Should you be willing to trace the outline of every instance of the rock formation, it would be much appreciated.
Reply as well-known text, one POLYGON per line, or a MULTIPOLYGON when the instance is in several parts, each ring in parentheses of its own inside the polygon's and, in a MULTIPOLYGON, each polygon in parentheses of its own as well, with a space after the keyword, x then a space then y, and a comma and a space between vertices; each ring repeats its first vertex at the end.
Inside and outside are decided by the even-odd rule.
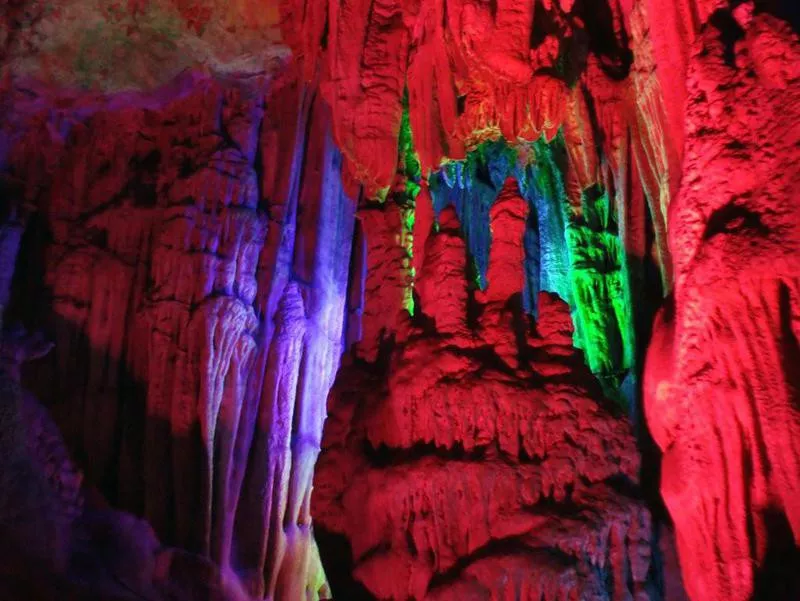
MULTIPOLYGON (((576 344, 586 352, 590 368, 605 383, 607 393, 635 407, 630 391, 640 367, 639 351, 648 319, 645 289, 668 289, 672 280, 666 233, 667 208, 680 180, 682 137, 669 134, 672 96, 661 94, 661 81, 656 73, 657 48, 649 30, 651 3, 585 2, 380 2, 357 0, 319 7, 301 0, 284 3, 283 35, 308 77, 320 78, 320 91, 331 106, 335 135, 343 152, 346 172, 364 184, 366 196, 383 199, 393 191, 398 143, 410 129, 425 190, 427 180, 437 210, 451 202, 456 205, 479 276, 486 277, 488 209, 496 199, 506 175, 515 175, 533 210, 536 256, 529 254, 528 304, 535 305, 538 289, 556 292, 569 302, 575 320, 576 344), (503 141, 518 158, 504 164, 503 141), (525 166, 524 155, 536 156, 534 163, 525 166), (649 273, 660 272, 660 285, 649 273)), ((414 228, 415 248, 424 249, 428 220, 414 228)), ((368 339, 380 335, 366 331, 368 339)))
MULTIPOLYGON (((775 572, 777 565, 796 563, 798 539, 793 514, 800 471, 797 465, 797 391, 790 366, 795 354, 791 302, 797 272, 793 204, 799 186, 792 160, 796 153, 797 15, 787 3, 706 1, 593 3, 363 2, 356 0, 316 12, 304 11, 305 2, 291 2, 286 36, 300 60, 322 65, 323 90, 332 107, 337 135, 352 173, 365 179, 367 192, 380 196, 392 176, 388 167, 402 119, 403 80, 408 87, 408 109, 424 175, 428 171, 435 200, 438 167, 450 190, 471 190, 464 198, 448 198, 458 209, 483 286, 486 229, 472 240, 501 189, 490 164, 479 186, 464 181, 473 177, 470 154, 499 137, 519 147, 542 136, 552 145, 562 136, 567 162, 563 174, 567 252, 576 338, 594 372, 605 378, 637 364, 637 341, 642 335, 636 304, 647 285, 642 273, 651 254, 660 269, 664 292, 675 286, 674 317, 664 316, 656 327, 647 413, 655 439, 666 453, 662 489, 678 530, 683 567, 693 599, 796 598, 792 574, 775 572), (737 314, 753 325, 731 328, 725 316, 737 314), (384 60, 388 44, 408 60, 384 60), (771 351, 756 358, 754 340, 771 351), (741 374, 753 370, 754 383, 741 374)), ((538 251, 545 252, 540 222, 538 251)))
POLYGON ((800 529, 800 425, 797 374, 798 215, 793 203, 800 189, 799 20, 789 0, 372 0, 310 1, 134 0, 122 2, 16 0, 0 10, 0 403, 0 599, 52 599, 59 592, 76 599, 437 599, 682 600, 663 501, 675 528, 681 568, 691 601, 797 600, 800 529), (643 409, 639 384, 648 345, 643 409))
POLYGON ((792 599, 800 595, 797 572, 800 529, 800 429, 797 300, 800 271, 800 232, 796 200, 800 187, 800 169, 792 158, 800 146, 800 70, 800 44, 785 22, 768 15, 753 16, 744 10, 721 16, 700 37, 687 68, 686 154, 683 186, 670 215, 670 239, 675 259, 675 293, 658 318, 649 352, 646 389, 648 424, 664 454, 661 491, 676 525, 685 583, 692 599, 792 599))
MULTIPOLYGON (((40 256, 50 302, 47 324, 57 348, 54 360, 37 371, 37 392, 50 408, 87 475, 116 505, 145 517, 164 541, 208 557, 224 569, 235 566, 249 593, 283 599, 325 593, 326 586, 310 527, 308 506, 327 393, 335 375, 343 343, 348 272, 355 204, 341 189, 340 158, 328 132, 328 112, 315 93, 295 79, 243 81, 190 77, 157 94, 126 98, 63 98, 59 112, 49 111, 53 99, 43 94, 15 103, 25 133, 12 138, 13 173, 27 184, 20 193, 40 211, 38 225, 50 238, 28 248, 31 257, 40 256)), ((16 314, 35 321, 43 317, 21 305, 16 314)))
MULTIPOLYGON (((640 599, 662 599, 655 583, 659 568, 653 564, 651 516, 636 493, 639 461, 630 425, 609 411, 609 405, 573 345, 569 307, 552 293, 542 293, 535 328, 522 311, 525 202, 510 179, 491 211, 492 242, 486 291, 469 295, 465 276, 467 255, 453 208, 442 211, 437 232, 429 236, 421 275, 416 320, 405 342, 397 344, 385 358, 382 371, 358 362, 342 369, 330 398, 323 453, 318 464, 313 509, 318 529, 345 538, 353 557, 353 576, 375 599, 640 599)), ((332 557, 339 547, 322 544, 323 557, 332 557)))

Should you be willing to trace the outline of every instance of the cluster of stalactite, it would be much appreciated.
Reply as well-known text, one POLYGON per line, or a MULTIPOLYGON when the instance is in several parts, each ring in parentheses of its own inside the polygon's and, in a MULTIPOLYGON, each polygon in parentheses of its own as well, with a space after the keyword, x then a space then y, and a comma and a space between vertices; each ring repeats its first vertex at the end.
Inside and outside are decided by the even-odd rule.
POLYGON ((477 289, 485 288, 489 249, 493 240, 488 215, 507 177, 513 177, 529 206, 529 215, 524 235, 526 280, 524 291, 525 309, 536 316, 538 292, 542 290, 556 293, 571 305, 575 330, 575 345, 585 351, 587 364, 606 386, 607 394, 632 408, 635 402, 633 398, 624 399, 622 385, 634 379, 636 362, 633 285, 626 267, 628 263, 620 237, 618 215, 607 191, 601 185, 583 191, 579 213, 571 210, 564 184, 564 139, 558 134, 550 144, 541 139, 534 143, 512 147, 501 141, 483 143, 463 161, 448 162, 428 179, 437 215, 445 206, 454 206, 462 221, 472 262, 472 280, 477 289))
MULTIPOLYGON (((394 174, 398 137, 405 127, 404 98, 422 175, 413 230, 413 274, 401 262, 387 263, 392 251, 380 247, 381 261, 367 261, 367 278, 394 283, 375 297, 365 296, 364 315, 381 314, 381 327, 365 330, 355 354, 371 362, 393 344, 407 345, 415 330, 401 310, 409 285, 417 286, 436 215, 452 204, 460 219, 469 260, 463 272, 476 299, 493 281, 486 262, 496 233, 488 227, 488 214, 510 174, 529 204, 531 218, 525 233, 526 305, 535 314, 536 290, 556 290, 571 306, 577 344, 609 392, 636 389, 624 370, 641 371, 643 306, 676 288, 676 316, 656 323, 656 371, 666 384, 648 388, 648 417, 659 445, 666 452, 662 488, 678 529, 683 567, 693 599, 780 595, 794 599, 791 589, 769 590, 776 549, 797 549, 792 491, 797 484, 797 386, 788 369, 776 367, 794 357, 793 335, 786 334, 765 372, 772 375, 730 384, 753 408, 745 415, 730 402, 698 401, 718 408, 699 418, 681 396, 682 387, 696 387, 730 360, 759 365, 742 333, 737 359, 720 358, 707 351, 723 333, 696 334, 718 321, 716 306, 725 294, 713 286, 744 290, 742 276, 785 282, 762 299, 748 299, 742 319, 758 321, 758 305, 775 323, 753 325, 752 340, 782 340, 777 323, 793 323, 795 228, 790 224, 798 183, 793 168, 776 166, 765 192, 758 191, 743 162, 794 161, 797 38, 791 10, 779 3, 702 0, 618 2, 513 2, 352 0, 331 5, 285 1, 285 35, 309 76, 317 77, 332 108, 335 135, 342 149, 348 174, 363 184, 367 197, 383 200, 394 174), (742 242, 711 249, 720 229, 742 242), (660 286, 646 277, 649 263, 660 272, 660 286), (765 136, 764 123, 790 130, 765 136), (722 506, 731 513, 726 521, 712 516, 722 506), (735 412, 743 435, 724 414, 735 412), (727 439, 744 440, 732 450, 727 439)), ((404 220, 392 217, 366 229, 366 245, 402 227, 404 220)), ((791 586, 792 574, 781 573, 772 586, 791 586)), ((398 211, 390 201, 379 211, 389 217, 398 211)))
POLYGON ((373 274, 375 285, 371 288, 367 303, 380 311, 387 303, 395 309, 378 320, 366 319, 374 325, 365 332, 361 342, 362 356, 373 361, 381 342, 399 334, 405 325, 399 306, 414 314, 414 290, 424 256, 424 244, 437 217, 448 205, 456 208, 467 242, 468 264, 464 275, 475 290, 486 289, 489 251, 492 241, 489 213, 508 177, 514 178, 530 209, 524 234, 526 281, 523 292, 526 311, 536 316, 538 291, 556 292, 571 305, 577 347, 585 351, 587 363, 605 386, 607 395, 635 410, 634 390, 637 361, 635 316, 644 300, 633 296, 642 289, 643 261, 638 261, 636 278, 631 276, 619 229, 619 214, 606 189, 601 185, 582 191, 580 211, 573 211, 566 193, 564 138, 559 134, 549 143, 545 140, 511 146, 502 140, 483 142, 463 160, 449 161, 423 179, 405 111, 401 129, 397 174, 387 199, 363 202, 364 214, 372 215, 384 229, 367 232, 367 238, 382 242, 395 231, 403 262, 386 262, 385 249, 373 248, 367 272, 373 274), (395 213, 395 217, 384 221, 383 216, 395 213), (385 292, 377 291, 388 283, 385 292))
MULTIPOLYGON (((284 7, 284 35, 310 76, 321 79, 321 91, 332 107, 335 136, 343 151, 346 172, 364 186, 365 196, 379 201, 395 199, 397 148, 407 146, 409 128, 413 139, 420 189, 413 222, 413 254, 421 255, 434 218, 427 204, 430 196, 436 213, 454 203, 461 219, 472 259, 469 277, 479 287, 484 286, 489 237, 487 213, 507 175, 512 175, 532 207, 530 231, 526 233, 529 275, 525 303, 534 313, 538 289, 558 292, 572 307, 577 345, 584 350, 591 369, 606 385, 607 393, 634 407, 635 377, 639 364, 648 265, 661 274, 659 288, 667 290, 672 277, 666 238, 666 211, 680 176, 680 136, 669 136, 668 105, 654 71, 656 55, 648 29, 647 3, 515 3, 431 2, 422 7, 412 2, 378 2, 354 0, 333 7, 288 1, 284 7)), ((373 338, 389 338, 404 327, 394 309, 366 334, 368 349, 377 348, 373 338)), ((407 274, 382 274, 402 282, 403 305, 408 308, 414 273, 405 265, 407 274)), ((388 297, 384 292, 366 301, 373 302, 385 308, 388 297)), ((409 223, 403 207, 400 227, 409 223)), ((413 270, 422 264, 412 259, 413 270)))
POLYGON ((385 599, 521 598, 674 601, 682 594, 661 558, 671 551, 641 497, 636 439, 614 396, 633 410, 650 303, 673 291, 655 326, 645 387, 648 424, 663 455, 662 494, 676 526, 683 574, 692 601, 797 599, 796 575, 780 566, 796 561, 800 529, 800 419, 797 404, 799 233, 797 226, 800 46, 791 25, 751 2, 672 0, 431 0, 283 0, 281 25, 295 58, 279 77, 187 75, 156 91, 107 95, 59 92, 29 81, 3 80, 0 135, 3 205, 0 217, 0 392, 0 483, 0 539, 35 540, 19 558, 0 555, 0 569, 32 599, 48 599, 77 578, 104 599, 128 599, 118 586, 150 599, 318 599, 332 596, 321 563, 331 564, 344 592, 385 599), (313 508, 326 535, 321 560, 312 527, 312 479, 322 445, 313 508), (14 323, 45 329, 56 345, 53 353, 23 370, 23 360, 42 357, 50 346, 14 323), (44 565, 54 578, 10 577, 44 565), (348 361, 328 399, 344 351, 348 361), (85 565, 104 565, 102 578, 85 565))
POLYGON ((327 397, 345 344, 355 203, 342 189, 341 158, 330 134, 329 110, 318 94, 287 71, 278 78, 229 80, 190 75, 157 92, 133 96, 53 95, 47 90, 18 86, 11 90, 14 119, 4 131, 6 195, 36 212, 27 229, 11 295, 8 290, 23 227, 12 214, 1 232, 2 298, 8 319, 42 326, 55 343, 56 352, 33 368, 26 382, 51 411, 86 479, 114 505, 145 518, 163 542, 211 560, 221 570, 235 574, 247 594, 274 599, 324 598, 330 595, 313 537, 309 504, 327 397))

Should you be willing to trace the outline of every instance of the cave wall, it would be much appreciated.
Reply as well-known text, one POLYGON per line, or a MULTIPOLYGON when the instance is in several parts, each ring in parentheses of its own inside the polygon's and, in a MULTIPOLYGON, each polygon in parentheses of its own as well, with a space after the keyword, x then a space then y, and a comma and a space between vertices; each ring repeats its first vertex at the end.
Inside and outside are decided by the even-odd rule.
MULTIPOLYGON (((639 462, 651 433, 664 455, 661 491, 676 528, 681 567, 692 600, 797 598, 790 569, 797 552, 798 423, 795 332, 797 148, 797 37, 775 3, 714 0, 589 1, 353 0, 331 3, 284 0, 280 31, 294 58, 264 74, 227 58, 274 35, 275 7, 254 20, 264 30, 219 30, 253 11, 246 2, 132 3, 118 15, 103 15, 95 50, 125 30, 127 56, 138 57, 154 30, 152 10, 178 11, 182 47, 216 59, 175 79, 160 55, 119 74, 65 67, 78 59, 63 45, 6 48, 0 159, 7 210, 0 240, 0 298, 5 326, 17 322, 47 331, 55 352, 23 370, 23 383, 46 405, 65 440, 66 507, 97 489, 115 506, 147 519, 162 542, 232 573, 248 594, 277 600, 330 597, 322 562, 334 568, 337 585, 363 598, 681 599, 683 587, 670 569, 671 535, 647 489, 656 464, 639 462), (640 427, 638 384, 653 304, 671 294, 654 328, 645 393, 649 433, 640 427), (312 513, 321 531, 322 561, 313 537, 312 513), (98 90, 68 91, 76 83, 98 90)), ((65 15, 96 15, 96 6, 77 0, 25 28, 46 37, 65 15)), ((11 381, 19 380, 15 336, 6 335, 11 381)), ((186 556, 170 551, 167 573, 179 573, 186 556)), ((6 396, 21 398, 15 383, 6 396)))
POLYGON ((797 279, 799 271, 797 202, 800 178, 795 158, 800 140, 798 82, 799 41, 787 23, 771 15, 755 14, 746 5, 731 14, 719 14, 719 28, 708 27, 700 37, 687 68, 686 152, 683 186, 670 214, 670 238, 675 264, 674 294, 659 314, 648 356, 646 391, 648 424, 664 454, 661 491, 675 522, 687 590, 693 599, 792 599, 800 595, 798 577, 798 441, 800 417, 798 399, 797 279))
POLYGON ((18 274, 19 300, 5 315, 46 329, 57 348, 51 360, 38 363, 29 384, 56 417, 68 446, 92 483, 116 506, 145 517, 163 541, 208 557, 223 567, 234 566, 250 594, 282 599, 325 593, 326 585, 311 531, 309 500, 325 411, 324 401, 337 369, 346 327, 348 271, 356 205, 341 187, 340 158, 329 131, 329 111, 314 90, 287 73, 277 79, 223 79, 191 74, 154 93, 113 96, 51 96, 49 90, 14 89, 15 128, 6 135, 11 157, 8 195, 39 210, 19 262, 39 261, 43 287, 18 274))

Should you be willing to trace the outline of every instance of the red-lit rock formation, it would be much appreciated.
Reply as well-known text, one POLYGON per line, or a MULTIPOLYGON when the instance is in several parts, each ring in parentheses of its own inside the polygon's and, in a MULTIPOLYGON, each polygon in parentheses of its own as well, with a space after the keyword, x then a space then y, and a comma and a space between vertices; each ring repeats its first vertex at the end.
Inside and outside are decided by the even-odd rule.
POLYGON ((664 454, 661 492, 676 524, 681 563, 687 588, 693 600, 797 599, 800 592, 797 566, 800 543, 800 405, 798 303, 800 268, 800 170, 797 159, 800 135, 800 43, 787 24, 769 15, 751 16, 744 7, 733 14, 721 13, 705 28, 687 65, 686 153, 682 190, 670 213, 670 240, 676 267, 674 298, 658 318, 648 360, 646 391, 648 423, 664 454))
POLYGON ((521 309, 522 245, 525 205, 515 193, 516 183, 510 179, 492 211, 492 243, 488 288, 476 302, 468 297, 465 278, 466 253, 454 212, 443 210, 438 229, 428 240, 418 291, 421 327, 412 327, 407 341, 397 345, 385 360, 385 371, 354 364, 342 370, 330 398, 323 453, 318 464, 313 507, 317 526, 346 539, 352 552, 353 576, 377 599, 470 599, 474 598, 561 599, 656 599, 649 513, 634 495, 639 459, 628 424, 602 407, 598 388, 572 345, 569 311, 564 302, 543 292, 535 334, 521 309), (480 314, 475 322, 468 312, 480 314))
MULTIPOLYGON (((645 288, 652 288, 655 299, 673 284, 666 226, 668 206, 678 189, 683 145, 682 129, 671 136, 674 116, 683 111, 684 81, 666 81, 667 74, 685 72, 681 56, 674 60, 674 70, 657 71, 665 39, 685 39, 683 28, 662 32, 660 28, 679 27, 673 18, 654 25, 650 13, 661 15, 658 3, 587 0, 579 2, 479 2, 472 0, 418 2, 354 0, 318 6, 304 0, 286 0, 283 4, 283 40, 290 46, 308 81, 319 81, 321 93, 331 106, 334 134, 343 154, 346 176, 363 183, 366 198, 382 201, 393 188, 398 144, 412 133, 423 182, 419 206, 427 209, 425 180, 445 162, 464 159, 485 141, 502 139, 525 154, 544 139, 567 151, 557 167, 564 181, 559 186, 556 214, 577 234, 558 263, 581 276, 544 274, 542 280, 554 284, 574 312, 577 344, 587 352, 587 361, 611 394, 631 402, 650 310, 644 306, 645 288), (596 227, 588 223, 586 199, 607 195, 606 219, 596 227), (651 283, 650 264, 654 262, 661 277, 660 289, 651 283), (610 246, 608 254, 596 265, 595 245, 610 246), (618 392, 625 381, 629 392, 618 392)), ((363 322, 360 356, 373 360, 381 341, 404 336, 405 323, 396 317, 396 307, 409 305, 409 271, 367 254, 366 263, 375 262, 380 272, 367 269, 365 278, 382 282, 386 273, 394 291, 364 297, 364 312, 377 318, 363 322)), ((413 267, 419 275, 429 219, 414 227, 413 267)), ((538 283, 526 292, 527 303, 534 305, 538 283)), ((552 266, 552 241, 541 259, 552 266)), ((369 219, 366 225, 376 231, 387 225, 369 219)), ((380 251, 402 254, 401 246, 380 251)))
MULTIPOLYGON (((14 314, 45 326, 53 335, 57 351, 30 381, 54 415, 89 481, 99 487, 116 506, 144 516, 163 540, 204 557, 219 569, 236 571, 248 593, 280 600, 329 594, 311 531, 309 499, 328 395, 342 351, 355 206, 342 189, 340 158, 329 133, 328 109, 314 92, 288 75, 279 80, 228 80, 189 76, 154 95, 56 98, 17 86, 12 90, 16 120, 9 124, 11 190, 39 209, 36 228, 50 237, 37 243, 33 231, 27 257, 41 260, 50 304, 44 313, 19 298, 14 314)), ((9 236, 1 248, 12 248, 14 240, 9 236)))
POLYGON ((361 332, 354 353, 368 361, 375 362, 383 344, 396 337, 403 327, 408 315, 404 307, 405 289, 410 286, 409 269, 403 263, 405 252, 400 238, 403 227, 401 210, 396 203, 368 203, 358 211, 358 221, 366 246, 363 261, 356 266, 363 273, 363 288, 360 293, 364 299, 364 310, 361 316, 361 332))
MULTIPOLYGON (((473 0, 417 2, 402 0, 349 0, 324 6, 303 0, 285 0, 283 34, 309 77, 320 76, 322 93, 331 104, 336 138, 346 159, 346 169, 365 184, 367 197, 382 196, 391 184, 401 118, 403 92, 407 86, 410 121, 423 172, 438 168, 443 159, 459 159, 479 141, 503 136, 509 142, 551 139, 561 130, 566 140, 570 167, 569 198, 578 213, 582 190, 600 182, 616 188, 620 212, 634 213, 622 221, 627 247, 634 258, 643 258, 644 234, 642 217, 645 199, 632 193, 629 179, 641 180, 656 233, 657 255, 666 287, 670 283, 670 261, 666 244, 666 209, 680 179, 682 136, 669 134, 675 115, 682 111, 681 80, 657 79, 655 67, 663 52, 664 36, 651 41, 649 9, 661 16, 658 2, 477 2, 473 0), (598 147, 606 153, 606 159, 598 157, 598 147), (662 84, 670 93, 661 95, 662 84)), ((686 67, 680 60, 671 62, 679 76, 686 67)))
POLYGON ((425 314, 432 319, 436 330, 448 336, 466 332, 467 306, 469 296, 467 280, 464 267, 465 259, 467 253, 460 229, 460 225, 455 210, 451 207, 447 207, 439 214, 436 234, 428 237, 425 250, 425 262, 421 267, 417 280, 416 289, 423 305, 425 314))
MULTIPOLYGON (((389 184, 399 128, 403 77, 407 85, 410 119, 424 174, 445 158, 458 159, 479 140, 501 136, 512 142, 563 133, 568 159, 566 190, 577 223, 583 218, 581 202, 598 183, 613 196, 625 259, 620 267, 634 290, 641 286, 641 266, 651 234, 666 291, 674 284, 665 219, 671 210, 670 250, 676 257, 676 321, 669 336, 664 324, 658 326, 653 363, 674 386, 652 386, 649 414, 656 439, 667 450, 663 487, 682 539, 682 558, 695 600, 746 598, 764 581, 769 548, 796 549, 797 535, 795 509, 798 487, 796 385, 784 363, 793 359, 790 307, 796 274, 793 200, 799 191, 795 172, 797 39, 788 24, 763 14, 781 3, 708 0, 617 2, 375 2, 352 0, 312 11, 300 0, 286 3, 285 37, 302 61, 319 69, 324 95, 331 100, 336 133, 352 173, 366 174, 367 195, 379 195, 389 184), (731 344, 739 368, 704 347, 718 339, 755 340, 775 351, 757 358, 744 343, 731 344), (746 413, 732 400, 714 402, 714 414, 702 408, 718 396, 705 387, 715 374, 735 389, 727 398, 750 399, 746 413), (750 330, 716 332, 714 323, 735 312, 759 314, 750 330), (769 543, 775 520, 784 519, 785 541, 769 543), (759 371, 755 384, 732 372, 759 371), (721 505, 730 511, 723 519, 709 516, 721 505), (716 484, 702 488, 709 469, 716 484), (680 188, 681 201, 669 209, 680 188), (386 54, 388 39, 395 54, 386 54)), ((454 332, 462 324, 432 308, 433 321, 454 332)), ((425 272, 419 274, 418 291, 430 287, 425 272)), ((594 249, 596 240, 585 238, 577 250, 594 249)), ((591 322, 600 329, 608 315, 594 314, 591 322)))
POLYGON ((354 577, 370 595, 384 599, 540 598, 654 601, 663 594, 649 514, 637 490, 639 455, 624 417, 609 412, 585 362, 610 389, 635 388, 648 318, 643 303, 674 288, 674 296, 656 325, 649 363, 647 418, 664 458, 662 492, 677 527, 681 561, 693 601, 797 600, 794 580, 800 536, 800 423, 798 399, 798 171, 800 54, 796 33, 773 15, 781 1, 702 0, 282 0, 280 24, 294 63, 276 80, 261 70, 276 57, 277 6, 256 0, 86 1, 19 0, 0 10, 0 102, 0 193, 0 325, 4 324, 0 376, 0 543, 32 540, 27 558, 0 556, 0 583, 27 559, 57 574, 39 583, 30 565, 19 580, 24 599, 52 599, 63 582, 89 598, 210 599, 266 598, 275 601, 330 597, 312 531, 311 492, 328 396, 344 349, 351 353, 329 400, 330 415, 313 505, 329 542, 344 538, 354 577), (18 320, 49 332, 56 351, 22 375, 53 417, 19 386, 21 360, 43 350, 8 324, 18 320), (111 96, 51 89, 16 77, 20 73, 93 89, 139 88, 111 96), (469 235, 491 220, 491 249, 479 275, 469 235), (433 213, 441 164, 462 205, 433 213), (500 177, 483 142, 502 139, 515 158, 500 177), (207 67, 152 93, 143 92, 198 61, 207 67), (60 7, 88 33, 71 39, 60 7), (522 308, 534 304, 535 325, 522 308))

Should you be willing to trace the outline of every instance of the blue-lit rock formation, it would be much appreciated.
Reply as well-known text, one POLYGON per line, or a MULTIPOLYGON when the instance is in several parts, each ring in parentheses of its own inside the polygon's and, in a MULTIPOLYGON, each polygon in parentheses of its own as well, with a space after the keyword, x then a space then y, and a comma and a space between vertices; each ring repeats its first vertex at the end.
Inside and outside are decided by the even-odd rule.
POLYGON ((508 177, 513 177, 529 206, 529 216, 524 235, 526 281, 523 293, 525 309, 536 317, 538 291, 555 292, 571 306, 575 331, 575 344, 585 352, 588 365, 603 382, 609 395, 622 397, 621 383, 636 366, 634 301, 617 214, 606 190, 600 185, 583 191, 580 208, 573 210, 564 187, 565 170, 563 138, 558 136, 548 144, 544 139, 517 147, 510 147, 503 141, 485 142, 468 154, 466 160, 446 163, 428 178, 435 213, 452 204, 461 220, 471 262, 470 267, 474 287, 480 289, 486 286, 489 250, 492 240, 489 213, 508 177))
MULTIPOLYGON (((220 79, 190 75, 155 93, 103 97, 83 93, 53 98, 44 90, 12 88, 15 125, 4 140, 11 158, 3 167, 14 185, 7 190, 11 200, 37 212, 27 232, 15 288, 18 293, 5 312, 6 319, 42 327, 56 343, 51 358, 38 362, 26 381, 55 416, 72 456, 109 501, 148 520, 161 541, 205 558, 250 594, 275 599, 316 598, 328 590, 313 537, 309 507, 314 467, 319 450, 327 396, 344 348, 348 307, 347 294, 356 205, 341 184, 341 157, 330 135, 329 110, 314 91, 287 73, 277 79, 220 79), (35 261, 43 280, 28 277, 35 261)), ((190 562, 175 553, 159 555, 156 579, 167 587, 190 562)), ((13 266, 21 230, 10 220, 2 238, 2 264, 13 266)))

